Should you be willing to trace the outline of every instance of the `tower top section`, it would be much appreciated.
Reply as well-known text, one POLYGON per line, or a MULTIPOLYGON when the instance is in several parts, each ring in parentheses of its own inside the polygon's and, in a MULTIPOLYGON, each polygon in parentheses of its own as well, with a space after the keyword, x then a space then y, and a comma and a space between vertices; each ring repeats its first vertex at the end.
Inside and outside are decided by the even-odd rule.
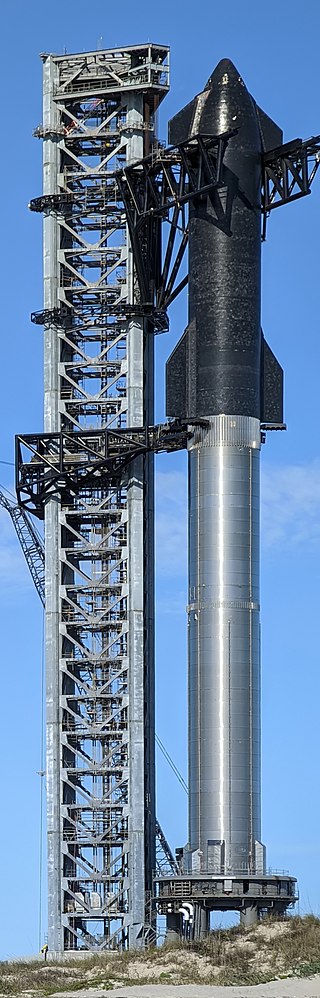
POLYGON ((57 93, 63 90, 64 97, 72 99, 89 97, 94 91, 95 97, 120 90, 154 90, 158 95, 158 104, 169 90, 169 47, 148 43, 139 45, 80 53, 60 55, 41 53, 41 59, 45 64, 49 59, 57 66, 59 81, 57 93))

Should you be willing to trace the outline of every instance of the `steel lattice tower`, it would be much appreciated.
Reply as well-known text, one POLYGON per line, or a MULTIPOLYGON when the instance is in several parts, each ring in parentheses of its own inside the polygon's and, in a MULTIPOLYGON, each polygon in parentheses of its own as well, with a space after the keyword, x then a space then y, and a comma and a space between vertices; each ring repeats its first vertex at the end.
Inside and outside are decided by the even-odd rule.
MULTIPOLYGON (((49 950, 135 945, 144 938, 155 863, 154 702, 153 456, 137 457, 121 481, 107 488, 83 489, 79 495, 48 503, 45 516, 46 556, 47 782, 48 800, 49 950)), ((114 182, 114 171, 144 156, 154 139, 155 111, 168 89, 168 48, 147 45, 64 56, 44 55, 44 119, 36 134, 44 140, 44 200, 45 432, 64 431, 72 447, 72 434, 78 430, 144 425, 153 423, 153 332, 146 318, 140 317, 132 251, 123 208, 114 182)))

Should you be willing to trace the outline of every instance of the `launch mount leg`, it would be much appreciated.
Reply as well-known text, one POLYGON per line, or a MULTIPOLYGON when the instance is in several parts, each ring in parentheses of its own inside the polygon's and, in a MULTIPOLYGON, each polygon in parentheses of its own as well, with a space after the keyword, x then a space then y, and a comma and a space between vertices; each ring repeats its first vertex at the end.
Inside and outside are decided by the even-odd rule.
POLYGON ((241 912, 240 917, 240 924, 245 928, 249 928, 258 921, 259 915, 258 906, 250 901, 245 901, 244 906, 241 912))
POLYGON ((204 908, 199 906, 198 908, 196 921, 197 933, 194 937, 198 939, 202 939, 208 934, 210 927, 210 913, 204 908))
POLYGON ((167 913, 166 938, 166 942, 170 943, 179 941, 181 937, 181 920, 179 914, 171 913, 167 913))

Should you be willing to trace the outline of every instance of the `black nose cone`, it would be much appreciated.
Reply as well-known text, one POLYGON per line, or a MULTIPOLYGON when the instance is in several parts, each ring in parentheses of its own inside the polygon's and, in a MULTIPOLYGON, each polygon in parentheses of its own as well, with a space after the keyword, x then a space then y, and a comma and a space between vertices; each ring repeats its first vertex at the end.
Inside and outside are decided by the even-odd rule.
POLYGON ((253 147, 258 147, 259 140, 254 103, 247 89, 239 72, 230 59, 223 59, 218 64, 209 78, 204 92, 207 96, 203 106, 200 131, 209 134, 216 134, 235 129, 241 129, 242 136, 245 130, 247 142, 251 132, 251 140, 249 144, 253 147))
POLYGON ((245 148, 248 153, 258 154, 261 150, 261 144, 256 107, 238 70, 231 60, 226 58, 221 60, 211 74, 204 90, 199 94, 170 121, 169 128, 169 140, 173 145, 197 134, 218 136, 226 132, 237 131, 237 138, 231 140, 232 144, 245 148))
POLYGON ((239 72, 231 60, 226 58, 221 60, 220 60, 210 76, 206 85, 205 90, 209 89, 218 85, 232 85, 239 84, 243 87, 245 86, 239 72))

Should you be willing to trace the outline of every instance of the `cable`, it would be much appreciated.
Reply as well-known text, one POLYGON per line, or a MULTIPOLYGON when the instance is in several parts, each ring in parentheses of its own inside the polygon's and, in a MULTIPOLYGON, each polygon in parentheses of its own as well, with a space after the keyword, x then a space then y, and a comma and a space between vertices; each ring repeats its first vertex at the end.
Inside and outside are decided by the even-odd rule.
POLYGON ((17 503, 17 499, 15 495, 7 488, 3 485, 0 484, 0 487, 2 491, 7 492, 9 496, 13 499, 15 503, 17 503))
POLYGON ((188 787, 182 775, 179 771, 171 757, 157 734, 155 734, 156 745, 157 744, 169 765, 186 793, 188 794, 188 787))

